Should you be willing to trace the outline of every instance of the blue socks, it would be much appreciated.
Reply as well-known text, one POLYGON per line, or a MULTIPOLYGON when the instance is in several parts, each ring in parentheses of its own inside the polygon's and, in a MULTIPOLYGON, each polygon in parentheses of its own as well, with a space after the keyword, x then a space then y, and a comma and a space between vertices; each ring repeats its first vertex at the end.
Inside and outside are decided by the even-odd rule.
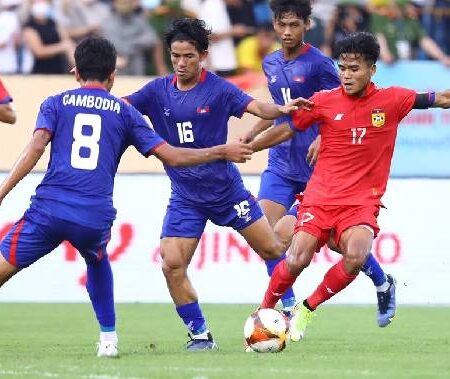
POLYGON ((206 322, 199 305, 197 301, 192 303, 176 306, 176 310, 178 314, 192 335, 196 335, 205 334, 208 330, 206 324, 206 322))
POLYGON ((372 254, 370 252, 366 261, 361 270, 371 279, 376 287, 378 287, 382 285, 386 282, 386 276, 383 270, 376 259, 375 258, 372 254))
MULTIPOLYGON (((291 308, 295 305, 296 301, 295 295, 293 290, 290 286, 286 291, 281 298, 281 301, 283 305, 283 308, 291 308)), ((265 261, 266 266, 268 275, 271 276, 273 272, 275 267, 278 263, 286 258, 286 254, 284 254, 278 258, 271 260, 269 260, 265 261)))
POLYGON ((91 262, 87 262, 87 281, 86 288, 89 296, 102 332, 111 332, 115 330, 115 312, 113 286, 113 276, 109 260, 107 255, 104 255, 100 261, 91 262))

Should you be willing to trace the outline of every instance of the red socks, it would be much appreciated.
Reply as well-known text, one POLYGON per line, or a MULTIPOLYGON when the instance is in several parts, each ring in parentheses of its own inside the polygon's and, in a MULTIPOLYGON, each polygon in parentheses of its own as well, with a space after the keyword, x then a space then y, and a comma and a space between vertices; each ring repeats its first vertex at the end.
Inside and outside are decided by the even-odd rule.
POLYGON ((345 271, 343 260, 342 260, 329 269, 329 270, 325 275, 323 280, 313 293, 312 295, 307 298, 307 302, 310 307, 314 310, 321 304, 332 297, 339 292, 348 286, 357 276, 349 274, 345 271))
POLYGON ((262 303, 260 308, 274 308, 279 299, 281 298, 285 291, 293 285, 297 277, 290 274, 287 268, 285 258, 276 265, 271 276, 270 282, 262 303))

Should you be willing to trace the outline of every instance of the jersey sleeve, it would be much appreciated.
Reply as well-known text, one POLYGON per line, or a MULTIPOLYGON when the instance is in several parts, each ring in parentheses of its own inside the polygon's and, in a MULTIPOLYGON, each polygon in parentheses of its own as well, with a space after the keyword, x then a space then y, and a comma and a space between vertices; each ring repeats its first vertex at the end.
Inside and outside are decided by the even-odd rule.
POLYGON ((323 90, 327 90, 335 88, 339 86, 340 82, 334 63, 331 59, 327 58, 318 66, 318 76, 317 74, 319 86, 318 91, 323 90))
POLYGON ((398 121, 401 121, 412 109, 414 105, 416 97, 416 91, 410 89, 399 87, 392 87, 393 91, 394 91, 397 102, 398 117, 398 121))
POLYGON ((320 122, 321 118, 319 110, 320 109, 319 98, 320 98, 319 93, 315 93, 310 99, 314 104, 311 110, 300 109, 292 113, 292 121, 290 124, 291 128, 295 131, 303 131, 307 129, 315 123, 320 122))
POLYGON ((156 97, 154 96, 156 89, 155 81, 151 81, 145 85, 140 89, 132 94, 124 97, 126 100, 137 109, 140 113, 145 114, 150 114, 150 109, 152 105, 152 98, 156 97))
POLYGON ((129 114, 129 145, 133 146, 143 155, 147 157, 152 154, 157 147, 165 143, 166 143, 147 123, 141 114, 137 110, 130 106, 128 106, 129 114))
POLYGON ((41 104, 39 112, 37 118, 35 130, 44 130, 48 131, 52 136, 55 132, 57 123, 57 110, 55 104, 54 97, 49 97, 41 104))
POLYGON ((294 129, 293 120, 293 119, 291 115, 284 115, 274 120, 274 124, 275 126, 280 125, 286 123, 288 123, 292 129, 293 127, 294 129))
POLYGON ((230 116, 234 116, 238 118, 241 118, 245 111, 249 103, 255 99, 245 93, 237 87, 229 82, 225 82, 226 105, 224 104, 229 110, 230 116))
POLYGON ((7 90, 4 86, 2 82, 0 80, 0 104, 7 104, 13 101, 9 94, 7 90))

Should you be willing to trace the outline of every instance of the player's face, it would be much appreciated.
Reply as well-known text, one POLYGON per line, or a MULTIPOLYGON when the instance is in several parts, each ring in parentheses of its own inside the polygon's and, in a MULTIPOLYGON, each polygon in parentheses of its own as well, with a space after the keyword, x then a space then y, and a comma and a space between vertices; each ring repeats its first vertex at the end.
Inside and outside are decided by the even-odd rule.
POLYGON ((354 54, 343 54, 339 57, 338 64, 340 81, 345 92, 350 95, 359 97, 364 95, 367 87, 376 71, 376 65, 366 62, 363 56, 354 54))
POLYGON ((187 83, 198 80, 202 66, 202 62, 207 58, 207 52, 202 52, 200 53, 192 43, 188 41, 176 41, 171 44, 170 52, 172 65, 178 81, 187 83))
POLYGON ((309 20, 305 21, 292 13, 286 13, 281 15, 281 17, 273 20, 273 26, 278 38, 281 39, 282 47, 289 50, 294 49, 302 45, 304 38, 304 36, 309 26, 309 20))

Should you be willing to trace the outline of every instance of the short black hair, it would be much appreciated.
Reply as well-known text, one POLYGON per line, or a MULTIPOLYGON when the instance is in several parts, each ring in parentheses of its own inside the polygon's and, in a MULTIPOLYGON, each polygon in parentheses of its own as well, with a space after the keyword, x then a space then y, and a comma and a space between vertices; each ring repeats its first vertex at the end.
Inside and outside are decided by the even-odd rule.
POLYGON ((87 37, 80 42, 77 46, 74 53, 75 65, 82 80, 97 80, 101 82, 105 81, 114 71, 116 67, 117 52, 113 44, 108 39, 97 37, 87 37))
POLYGON ((176 41, 187 41, 192 43, 199 52, 203 52, 208 50, 210 36, 212 32, 210 28, 206 26, 206 23, 202 20, 195 18, 183 18, 174 20, 169 29, 165 34, 165 41, 168 48, 170 49, 172 43, 176 41))
POLYGON ((336 47, 338 57, 347 54, 353 54, 362 56, 367 63, 371 64, 375 64, 379 58, 380 52, 380 47, 378 42, 375 36, 368 32, 357 32, 348 35, 341 40, 337 42, 336 47))
POLYGON ((290 13, 295 14, 299 18, 307 21, 311 14, 311 0, 270 0, 270 7, 273 13, 274 20, 280 19, 284 15, 290 13))

